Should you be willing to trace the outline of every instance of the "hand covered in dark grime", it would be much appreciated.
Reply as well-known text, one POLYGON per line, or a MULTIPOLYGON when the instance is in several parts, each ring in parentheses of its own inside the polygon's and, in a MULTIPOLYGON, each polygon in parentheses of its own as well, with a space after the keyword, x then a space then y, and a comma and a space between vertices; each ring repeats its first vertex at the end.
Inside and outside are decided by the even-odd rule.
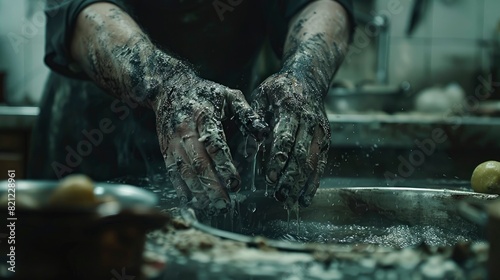
POLYGON ((240 91, 231 89, 216 83, 200 78, 193 73, 183 74, 174 79, 171 90, 157 97, 153 105, 153 109, 156 113, 157 121, 157 129, 161 151, 164 157, 169 177, 175 188, 182 204, 191 206, 198 209, 206 210, 209 216, 227 211, 230 206, 228 191, 235 191, 239 189, 240 177, 233 163, 231 155, 221 123, 222 118, 234 116, 242 131, 255 137, 263 137, 268 127, 255 111, 251 108, 240 91))
POLYGON ((302 206, 306 207, 310 205, 318 187, 320 178, 325 168, 330 141, 330 127, 324 110, 322 98, 317 94, 313 94, 315 90, 299 75, 295 75, 290 72, 282 72, 273 75, 263 82, 254 93, 252 105, 261 115, 270 115, 270 123, 272 130, 271 137, 267 142, 271 145, 265 169, 266 182, 270 188, 274 190, 274 195, 277 200, 285 203, 286 208, 291 209, 297 202, 302 206))

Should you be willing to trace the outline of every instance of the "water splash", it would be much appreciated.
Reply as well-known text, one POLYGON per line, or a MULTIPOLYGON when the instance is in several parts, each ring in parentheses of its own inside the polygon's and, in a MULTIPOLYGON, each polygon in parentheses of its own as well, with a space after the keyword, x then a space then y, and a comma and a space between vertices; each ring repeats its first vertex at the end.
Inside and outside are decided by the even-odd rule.
POLYGON ((287 231, 285 232, 289 232, 290 228, 290 210, 289 208, 285 206, 285 209, 287 213, 287 231))
POLYGON ((362 225, 356 224, 340 224, 302 221, 288 219, 287 221, 281 220, 276 220, 265 223, 261 230, 253 229, 245 229, 244 234, 264 236, 269 238, 289 241, 346 244, 370 244, 394 248, 404 248, 417 246, 423 243, 432 246, 451 246, 461 242, 468 242, 481 239, 473 229, 463 228, 442 228, 438 226, 383 224, 362 225), (290 232, 290 227, 297 226, 300 221, 300 233, 290 232))
POLYGON ((256 205, 256 203, 250 203, 247 205, 247 209, 252 213, 255 213, 257 208, 256 205))
POLYGON ((255 180, 257 176, 258 175, 256 165, 257 167, 257 156, 259 152, 262 142, 256 142, 256 140, 252 138, 252 141, 248 141, 250 136, 246 136, 246 143, 245 148, 246 158, 250 157, 249 156, 248 151, 250 143, 253 143, 255 146, 255 151, 254 151, 251 165, 251 169, 249 174, 251 174, 250 181, 251 179, 250 185, 251 183, 251 191, 254 192, 257 190, 255 183, 255 180))
POLYGON ((249 141, 249 137, 251 136, 246 136, 245 139, 245 141, 243 153, 243 156, 246 160, 249 156, 248 151, 249 141))
POLYGON ((295 211, 296 215, 297 229, 297 235, 300 236, 300 207, 299 209, 298 204, 296 204, 295 211))

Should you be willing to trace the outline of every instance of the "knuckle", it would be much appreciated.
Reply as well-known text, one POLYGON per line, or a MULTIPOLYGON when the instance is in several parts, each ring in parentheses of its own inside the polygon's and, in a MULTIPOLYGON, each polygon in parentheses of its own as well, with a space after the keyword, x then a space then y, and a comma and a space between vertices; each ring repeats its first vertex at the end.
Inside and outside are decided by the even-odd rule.
POLYGON ((291 93, 290 92, 286 92, 281 98, 276 101, 276 106, 280 106, 284 108, 286 110, 288 110, 292 112, 297 112, 298 108, 300 108, 300 103, 298 99, 291 93))
POLYGON ((277 139, 276 140, 275 145, 278 150, 290 150, 293 144, 294 140, 294 138, 290 131, 286 131, 288 132, 281 133, 277 139))
POLYGON ((209 165, 209 162, 205 157, 197 155, 198 156, 193 157, 192 162, 192 166, 195 171, 199 174, 204 174, 207 169, 209 165))
POLYGON ((226 178, 235 176, 236 174, 236 169, 232 164, 226 163, 227 164, 216 165, 215 168, 217 172, 222 178, 226 178))
POLYGON ((300 142, 296 144, 295 151, 295 156, 296 156, 298 161, 303 163, 304 162, 306 161, 307 157, 307 150, 305 143, 301 142, 300 142))
POLYGON ((167 166, 166 169, 167 176, 172 180, 173 180, 178 173, 177 165, 174 163, 172 164, 167 166))
POLYGON ((327 160, 326 159, 322 159, 318 161, 317 169, 318 177, 322 175, 323 174, 327 164, 327 160))
POLYGON ((237 99, 244 99, 244 95, 243 95, 242 91, 234 89, 228 89, 228 92, 232 95, 237 99))
POLYGON ((312 158, 310 157, 308 157, 305 163, 304 168, 306 176, 308 176, 312 174, 314 170, 314 162, 312 158))
MULTIPOLYGON (((182 177, 189 177, 192 173, 191 165, 190 167, 188 164, 181 160, 178 160, 176 163, 176 167, 178 172, 179 172, 182 177)), ((171 174, 174 176, 177 174, 171 174)))
POLYGON ((229 148, 225 145, 221 139, 215 137, 211 137, 213 138, 212 140, 205 143, 208 154, 215 158, 216 161, 219 158, 221 154, 225 156, 229 154, 229 148))

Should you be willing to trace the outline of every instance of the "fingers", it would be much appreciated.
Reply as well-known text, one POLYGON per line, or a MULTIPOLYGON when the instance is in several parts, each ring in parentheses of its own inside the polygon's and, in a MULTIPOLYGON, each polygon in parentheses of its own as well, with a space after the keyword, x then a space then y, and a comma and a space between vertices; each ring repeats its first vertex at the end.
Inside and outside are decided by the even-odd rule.
POLYGON ((274 127, 273 132, 273 142, 271 148, 269 161, 266 173, 266 182, 270 187, 275 187, 288 161, 295 143, 297 128, 298 130, 298 122, 296 117, 292 116, 284 117, 282 112, 278 118, 279 120, 274 127))
POLYGON ((325 130, 318 125, 315 130, 314 137, 312 141, 310 155, 310 163, 313 169, 312 173, 309 178, 302 194, 299 198, 299 204, 304 207, 308 207, 312 202, 312 200, 320 184, 320 179, 323 174, 326 167, 329 147, 330 143, 330 134, 328 128, 326 132, 322 131, 325 130))
POLYGON ((189 165, 195 173, 200 185, 210 200, 210 209, 218 211, 227 210, 230 201, 229 196, 225 188, 220 184, 219 179, 215 171, 210 158, 205 149, 203 143, 199 142, 199 134, 195 132, 192 132, 183 136, 181 143, 183 149, 187 155, 189 165))
POLYGON ((178 197, 180 201, 180 206, 186 206, 187 202, 191 201, 193 197, 192 194, 184 180, 183 180, 179 171, 178 166, 174 159, 172 155, 166 157, 165 162, 167 169, 167 174, 170 180, 176 191, 178 197))
POLYGON ((188 156, 185 152, 181 144, 181 139, 175 138, 170 141, 169 147, 165 161, 167 169, 167 173, 181 201, 181 205, 188 202, 197 208, 203 209, 209 206, 210 200, 190 164, 190 160, 188 156))
POLYGON ((304 190, 303 194, 299 198, 299 204, 304 207, 310 206, 318 188, 320 184, 320 179, 323 173, 326 166, 327 160, 327 154, 328 153, 324 152, 320 154, 318 164, 317 162, 317 167, 313 172, 313 173, 308 181, 307 185, 304 190))
MULTIPOLYGON (((311 142, 312 144, 315 128, 315 123, 314 118, 310 115, 302 117, 301 125, 298 130, 295 145, 293 149, 292 156, 284 173, 280 181, 280 185, 278 191, 281 195, 281 199, 289 209, 297 202, 305 187, 308 179, 316 166, 313 164, 312 160, 313 155, 310 154, 311 142), (288 191, 288 196, 283 198, 283 195, 288 191)), ((277 199, 279 197, 275 195, 277 199)))
MULTIPOLYGON (((290 155, 282 171, 278 175, 277 179, 278 183, 275 186, 275 198, 279 201, 284 202, 285 206, 290 210, 298 201, 301 206, 306 207, 310 205, 319 185, 320 179, 325 169, 329 144, 329 133, 324 131, 322 127, 318 124, 311 115, 304 115, 301 119, 301 124, 298 130, 294 145, 290 155)), ((267 181, 271 181, 270 174, 267 181)))
POLYGON ((167 152, 165 161, 169 177, 175 188, 181 202, 188 202, 196 208, 208 210, 208 214, 211 215, 228 211, 230 204, 230 198, 225 188, 220 184, 219 179, 213 167, 212 161, 205 148, 204 144, 199 141, 199 135, 196 131, 185 133, 182 138, 175 137, 169 141, 169 147, 167 152))
POLYGON ((210 157, 222 183, 228 189, 232 191, 237 191, 239 188, 241 179, 233 163, 229 147, 226 144, 224 132, 220 123, 216 119, 205 114, 204 114, 199 118, 198 125, 198 130, 200 137, 198 140, 204 144, 207 153, 210 157))
POLYGON ((259 141, 261 141, 265 139, 269 133, 269 129, 268 125, 264 122, 254 109, 252 109, 245 99, 241 91, 228 89, 227 92, 227 103, 231 114, 235 116, 240 126, 241 131, 244 133, 248 133, 250 134, 259 141))

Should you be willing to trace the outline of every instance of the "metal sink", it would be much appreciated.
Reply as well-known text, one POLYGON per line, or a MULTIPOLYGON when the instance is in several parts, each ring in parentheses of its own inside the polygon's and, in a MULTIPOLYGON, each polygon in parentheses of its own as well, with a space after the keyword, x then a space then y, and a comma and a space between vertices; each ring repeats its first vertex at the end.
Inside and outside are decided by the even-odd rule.
MULTIPOLYGON (((257 235, 277 240, 287 241, 289 243, 276 242, 276 247, 299 250, 301 245, 295 243, 367 244, 400 248, 416 246, 422 243, 435 246, 451 246, 457 243, 485 240, 483 229, 461 217, 458 212, 458 202, 465 200, 475 203, 483 203, 497 199, 498 195, 489 195, 463 191, 413 188, 351 187, 349 188, 327 188, 319 189, 311 207, 300 209, 297 214, 283 209, 282 205, 270 197, 265 197, 264 192, 250 192, 239 196, 240 202, 236 203, 235 217, 222 217, 205 221, 209 226, 198 224, 200 229, 222 237, 250 243, 254 242, 257 235)), ((307 250, 307 244, 302 249, 307 250)), ((275 243, 269 242, 271 247, 275 243)))

